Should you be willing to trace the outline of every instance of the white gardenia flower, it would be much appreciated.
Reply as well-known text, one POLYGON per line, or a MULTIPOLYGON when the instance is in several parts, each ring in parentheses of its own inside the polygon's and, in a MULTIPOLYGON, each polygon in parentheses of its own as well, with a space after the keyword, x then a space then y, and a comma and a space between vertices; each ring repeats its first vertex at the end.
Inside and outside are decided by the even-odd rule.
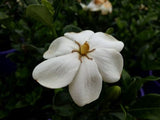
POLYGON ((103 15, 107 15, 107 14, 112 12, 112 5, 110 1, 108 0, 93 0, 87 5, 86 5, 82 3, 80 3, 81 7, 85 10, 89 10, 93 12, 97 11, 101 11, 102 16, 103 15))
POLYGON ((79 33, 69 32, 71 33, 65 33, 64 36, 58 38, 54 40, 51 44, 49 48, 44 54, 43 58, 47 59, 35 67, 33 71, 33 78, 43 86, 50 88, 61 88, 69 85, 69 91, 71 96, 75 103, 79 106, 83 106, 94 101, 99 97, 102 87, 102 80, 108 83, 112 83, 117 82, 120 78, 123 67, 123 59, 120 53, 124 46, 123 42, 117 40, 110 35, 100 32, 95 32, 88 30, 86 30, 79 33))

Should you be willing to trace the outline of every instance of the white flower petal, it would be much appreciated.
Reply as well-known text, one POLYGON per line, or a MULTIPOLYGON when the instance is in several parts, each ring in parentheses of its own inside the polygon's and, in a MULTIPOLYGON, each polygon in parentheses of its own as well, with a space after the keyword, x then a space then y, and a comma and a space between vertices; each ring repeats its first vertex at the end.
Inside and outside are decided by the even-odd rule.
POLYGON ((97 48, 94 52, 90 53, 90 55, 96 62, 98 66, 98 68, 101 74, 104 81, 109 83, 113 83, 118 81, 120 78, 123 67, 123 59, 120 53, 113 49, 107 49, 101 48, 97 48))
POLYGON ((83 10, 87 10, 88 9, 86 5, 82 3, 80 3, 80 7, 81 6, 83 10))
POLYGON ((50 45, 48 50, 44 53, 43 57, 46 59, 47 59, 58 56, 67 54, 71 53, 73 49, 78 49, 78 45, 76 44, 72 41, 65 37, 60 37, 56 39, 50 44, 50 45))
POLYGON ((95 61, 87 59, 88 58, 84 57, 83 56, 82 61, 79 71, 76 76, 75 78, 69 86, 69 91, 71 95, 72 98, 76 104, 80 106, 84 106, 84 105, 89 103, 95 100, 99 97, 102 87, 102 78, 98 70, 97 65, 95 62, 95 61))
POLYGON ((124 46, 123 42, 119 41, 112 36, 101 32, 98 32, 93 35, 92 36, 90 39, 89 43, 92 49, 93 48, 105 48, 114 49, 118 51, 121 51, 122 50, 124 46))
POLYGON ((112 4, 108 1, 106 2, 100 7, 102 15, 107 15, 107 14, 112 12, 112 4))
POLYGON ((72 53, 63 56, 52 58, 45 61, 36 66, 32 74, 34 79, 38 82, 43 86, 50 88, 60 88, 65 86, 71 83, 75 76, 78 70, 80 63, 79 59, 78 58, 78 54, 76 53, 72 53))
POLYGON ((93 2, 95 1, 93 0, 88 4, 87 8, 91 11, 99 11, 100 10, 100 6, 102 5, 97 5, 93 2))
POLYGON ((76 41, 80 43, 81 45, 85 43, 86 40, 87 42, 94 33, 94 32, 90 30, 86 30, 84 31, 83 31, 79 33, 72 32, 66 33, 65 32, 64 36, 74 41, 76 41))

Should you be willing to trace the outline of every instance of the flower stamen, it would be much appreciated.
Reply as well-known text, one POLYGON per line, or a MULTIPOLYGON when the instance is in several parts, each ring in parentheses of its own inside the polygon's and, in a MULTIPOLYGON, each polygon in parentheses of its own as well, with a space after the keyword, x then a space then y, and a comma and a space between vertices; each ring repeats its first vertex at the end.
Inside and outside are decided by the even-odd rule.
POLYGON ((86 55, 86 56, 88 59, 93 60, 93 58, 90 58, 90 57, 86 55))
POLYGON ((79 50, 72 50, 72 54, 74 52, 78 52, 79 54, 79 50))
POLYGON ((79 50, 72 50, 72 54, 74 52, 78 52, 79 54, 79 59, 82 64, 82 57, 84 56, 88 58, 90 60, 94 60, 87 55, 87 54, 92 52, 96 49, 89 50, 89 45, 87 41, 82 45, 80 45, 80 43, 76 41, 74 42, 79 46, 79 50))
POLYGON ((94 51, 96 49, 93 49, 91 50, 87 52, 90 53, 94 51))
POLYGON ((80 49, 81 46, 79 42, 75 41, 75 42, 79 47, 80 49))

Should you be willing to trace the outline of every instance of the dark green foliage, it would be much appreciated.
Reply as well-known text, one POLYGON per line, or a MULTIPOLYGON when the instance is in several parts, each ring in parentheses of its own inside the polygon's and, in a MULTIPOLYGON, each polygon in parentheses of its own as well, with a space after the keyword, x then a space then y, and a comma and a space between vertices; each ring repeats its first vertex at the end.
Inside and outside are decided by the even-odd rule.
MULTIPOLYGON (((113 7, 113 13, 103 16, 98 12, 84 11, 76 0, 19 0, 19 3, 15 0, 0 0, 0 52, 15 49, 16 51, 5 55, 2 59, 8 59, 16 65, 16 70, 9 72, 3 68, 2 60, 0 58, 0 71, 4 71, 0 75, 0 119, 5 120, 46 120, 50 119, 55 120, 160 120, 160 94, 149 94, 141 97, 139 92, 140 88, 150 81, 156 81, 160 80, 160 1, 156 0, 111 0, 113 7), (103 83, 103 88, 99 99, 83 107, 78 107, 73 101, 70 96, 67 88, 58 89, 54 90, 45 88, 39 85, 32 77, 32 72, 35 66, 40 63, 43 59, 42 55, 54 39, 61 36, 67 32, 79 32, 87 29, 95 31, 93 32, 101 31, 112 35, 118 39, 124 42, 125 46, 121 53, 124 58, 124 69, 119 82, 112 84, 103 83), (153 75, 149 75, 149 70, 152 70, 153 75), (119 86, 118 90, 114 90, 115 86, 119 86)), ((82 2, 87 3, 90 1, 88 0, 82 0, 82 2)), ((160 87, 157 92, 160 93, 160 87)))
POLYGON ((160 95, 153 94, 149 94, 145 96, 138 100, 134 103, 132 104, 130 109, 129 110, 130 113, 135 116, 142 119, 157 120, 160 118, 160 113, 159 115, 160 107, 160 95))

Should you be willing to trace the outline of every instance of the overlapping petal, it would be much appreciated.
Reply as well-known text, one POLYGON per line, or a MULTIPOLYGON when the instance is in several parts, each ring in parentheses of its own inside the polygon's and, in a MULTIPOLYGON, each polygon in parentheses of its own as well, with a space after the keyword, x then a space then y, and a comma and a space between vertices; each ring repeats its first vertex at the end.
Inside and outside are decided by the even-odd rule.
POLYGON ((94 2, 94 0, 93 0, 88 4, 87 8, 92 11, 99 11, 100 9, 100 5, 96 5, 94 2))
POLYGON ((79 70, 75 78, 71 84, 69 86, 69 91, 71 95, 72 98, 77 105, 82 106, 91 102, 95 100, 99 97, 102 87, 102 78, 98 70, 97 65, 94 60, 89 60, 85 57, 84 56, 79 70))
POLYGON ((76 53, 71 53, 73 54, 69 54, 62 56, 53 58, 46 60, 35 67, 34 71, 33 72, 33 78, 43 86, 50 88, 60 88, 66 86, 71 83, 75 76, 78 70, 80 65, 80 61, 78 59, 78 54, 76 53))
POLYGON ((90 30, 86 30, 84 31, 83 31, 79 33, 69 32, 70 33, 65 33, 64 36, 74 41, 76 41, 80 43, 81 45, 85 43, 86 40, 87 42, 94 33, 94 32, 90 30))
POLYGON ((98 66, 98 68, 101 74, 104 81, 109 83, 113 83, 118 81, 120 78, 123 67, 123 59, 120 53, 113 49, 97 48, 94 52, 90 53, 90 56, 93 57, 93 58, 96 62, 98 66))
POLYGON ((120 52, 123 48, 124 46, 123 42, 119 41, 110 35, 100 32, 98 32, 93 35, 92 36, 90 39, 89 43, 92 49, 93 48, 105 48, 114 49, 120 52))
POLYGON ((50 48, 44 53, 43 57, 46 59, 47 59, 58 56, 67 54, 71 53, 73 49, 78 49, 78 45, 74 42, 65 37, 60 37, 56 39, 51 43, 52 44, 48 47, 50 48))

